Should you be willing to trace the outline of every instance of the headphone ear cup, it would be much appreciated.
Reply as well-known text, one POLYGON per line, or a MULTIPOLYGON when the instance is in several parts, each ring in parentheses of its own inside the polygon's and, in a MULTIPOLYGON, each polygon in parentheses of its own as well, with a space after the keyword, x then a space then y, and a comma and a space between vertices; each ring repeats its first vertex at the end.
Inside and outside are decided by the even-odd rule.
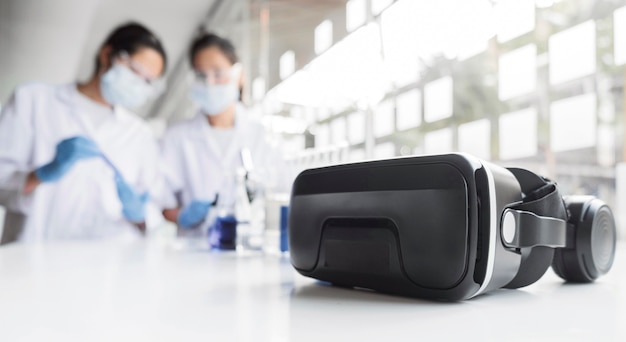
POLYGON ((505 285, 504 288, 513 289, 524 287, 533 283, 540 279, 551 265, 554 255, 554 249, 549 247, 538 246, 536 247, 522 249, 522 260, 518 272, 512 281, 505 285))
POLYGON ((573 241, 570 248, 557 249, 552 266, 556 274, 563 279, 570 282, 586 283, 591 282, 609 271, 613 263, 615 253, 616 235, 615 222, 611 211, 607 205, 598 199, 590 197, 572 197, 565 198, 565 203, 570 213, 569 223, 573 228, 573 241))
POLYGON ((584 264, 579 259, 576 249, 560 249, 555 251, 554 259, 552 265, 553 271, 561 278, 569 282, 585 283, 592 282, 596 277, 591 276, 585 269, 584 264))

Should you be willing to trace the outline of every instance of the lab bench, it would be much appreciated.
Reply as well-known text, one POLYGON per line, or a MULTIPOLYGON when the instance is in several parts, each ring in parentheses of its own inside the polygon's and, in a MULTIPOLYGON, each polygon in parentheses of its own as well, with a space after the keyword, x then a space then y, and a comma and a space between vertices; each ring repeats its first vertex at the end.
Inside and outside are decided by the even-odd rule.
POLYGON ((332 287, 301 276, 295 272, 285 256, 257 253, 215 252, 171 242, 146 240, 140 241, 62 242, 32 245, 12 244, 0 248, 0 341, 193 341, 197 340, 230 341, 378 341, 456 340, 509 341, 523 340, 604 341, 626 341, 626 293, 625 246, 620 244, 612 271, 594 284, 579 285, 563 283, 551 270, 538 282, 521 290, 500 290, 466 301, 453 303, 437 302, 390 296, 369 291, 332 287))

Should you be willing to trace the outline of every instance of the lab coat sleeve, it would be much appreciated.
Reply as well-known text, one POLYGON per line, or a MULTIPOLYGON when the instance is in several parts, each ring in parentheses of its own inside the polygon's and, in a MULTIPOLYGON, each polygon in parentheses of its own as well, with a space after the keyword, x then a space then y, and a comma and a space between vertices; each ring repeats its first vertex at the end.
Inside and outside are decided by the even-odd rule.
POLYGON ((11 197, 20 201, 20 197, 31 197, 21 195, 28 175, 33 170, 32 159, 34 140, 34 134, 32 120, 32 103, 17 90, 0 113, 0 191, 14 194, 11 197))

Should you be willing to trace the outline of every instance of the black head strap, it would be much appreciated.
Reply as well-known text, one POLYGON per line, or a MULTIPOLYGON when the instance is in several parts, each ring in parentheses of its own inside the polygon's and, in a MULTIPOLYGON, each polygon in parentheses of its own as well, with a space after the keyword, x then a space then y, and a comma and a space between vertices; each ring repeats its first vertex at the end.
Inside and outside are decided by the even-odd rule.
POLYGON ((515 216, 517 226, 515 240, 512 247, 517 247, 522 259, 518 273, 514 279, 504 287, 511 288, 519 288, 533 283, 539 279, 551 265, 554 253, 553 247, 564 245, 566 240, 566 226, 565 221, 567 216, 564 203, 555 183, 537 175, 527 170, 515 168, 507 169, 516 177, 523 193, 523 200, 508 207, 515 216))
POLYGON ((516 178, 520 184, 523 195, 523 202, 511 206, 512 209, 530 212, 540 216, 551 217, 564 220, 568 219, 564 203, 562 198, 555 183, 532 172, 524 169, 514 168, 507 168, 516 178))

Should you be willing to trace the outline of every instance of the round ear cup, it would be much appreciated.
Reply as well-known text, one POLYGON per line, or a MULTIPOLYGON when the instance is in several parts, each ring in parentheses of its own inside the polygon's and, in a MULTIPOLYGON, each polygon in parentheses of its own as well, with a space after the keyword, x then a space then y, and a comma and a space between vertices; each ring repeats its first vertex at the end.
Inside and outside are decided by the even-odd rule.
POLYGON ((504 286, 505 288, 512 289, 523 287, 534 283, 542 277, 550 266, 552 262, 554 254, 554 249, 549 247, 538 246, 531 248, 525 248, 521 250, 522 256, 522 260, 517 274, 511 282, 504 286))
POLYGON ((564 198, 566 206, 570 213, 569 223, 573 230, 573 242, 571 247, 556 250, 552 266, 556 274, 567 281, 584 283, 593 281, 610 270, 614 260, 616 240, 616 227, 614 218, 610 209, 603 201, 592 197, 572 196, 564 198))

